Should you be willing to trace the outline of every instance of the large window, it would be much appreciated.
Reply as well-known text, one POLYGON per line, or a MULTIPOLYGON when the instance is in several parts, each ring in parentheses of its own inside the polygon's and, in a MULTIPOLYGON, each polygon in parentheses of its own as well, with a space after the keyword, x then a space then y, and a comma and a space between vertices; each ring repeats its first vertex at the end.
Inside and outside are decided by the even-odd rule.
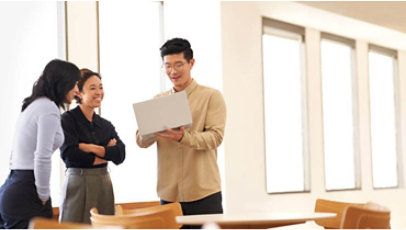
POLYGON ((272 20, 264 19, 264 24, 262 40, 263 50, 263 81, 265 136, 267 193, 307 191, 309 186, 307 171, 305 169, 307 164, 304 152, 303 137, 303 104, 304 50, 304 46, 303 39, 304 29, 302 28, 272 20))
MULTIPOLYGON (((116 166, 109 164, 113 185, 115 189, 115 197, 117 202, 127 202, 151 200, 157 200, 156 188, 157 178, 157 151, 156 144, 146 149, 139 148, 136 143, 135 136, 137 128, 136 121, 132 107, 133 103, 153 98, 158 93, 171 88, 172 84, 161 69, 162 62, 159 49, 165 40, 175 37, 182 37, 188 39, 191 43, 196 61, 191 76, 199 83, 222 90, 220 39, 218 34, 207 37, 201 35, 210 33, 214 30, 220 30, 220 4, 216 2, 166 2, 134 1, 132 2, 115 3, 99 2, 100 50, 100 71, 102 76, 105 92, 105 96, 101 110, 101 115, 112 122, 126 145, 127 158, 122 165, 116 166), (183 19, 193 17, 192 21, 183 19), (212 17, 207 18, 208 11, 212 17), (184 11, 186 3, 188 11, 184 11)), ((220 171, 223 171, 223 153, 221 145, 218 150, 218 162, 220 171)))
MULTIPOLYGON (((0 74, 2 81, 0 88, 1 107, 5 109, 0 114, 0 146, 3 146, 3 150, 0 156, 0 183, 3 183, 9 172, 9 161, 17 119, 20 113, 23 99, 31 94, 32 87, 36 79, 40 76, 43 69, 49 61, 56 58, 65 59, 64 22, 64 2, 10 2, 0 2, 0 26, 1 30, 0 41, 0 74)), ((51 192, 52 202, 54 206, 58 206, 61 183, 61 174, 60 169, 61 163, 59 151, 56 151, 53 156, 52 172, 51 177, 51 192)))
POLYGON ((101 110, 101 115, 112 122, 121 138, 126 145, 126 159, 121 165, 116 166, 110 162, 111 175, 115 193, 116 202, 129 202, 151 200, 157 200, 156 189, 156 169, 157 165, 156 146, 152 146, 147 149, 142 149, 137 146, 135 136, 137 128, 135 116, 132 107, 133 103, 149 99, 161 91, 161 62, 159 54, 159 48, 162 43, 162 35, 160 18, 161 6, 159 2, 140 1, 124 2, 120 4, 108 2, 99 2, 100 50, 100 67, 105 93, 104 99, 101 110))
POLYGON ((396 106, 394 82, 396 77, 396 51, 389 50, 374 46, 370 46, 369 59, 369 77, 370 99, 371 132, 372 154, 373 184, 375 188, 381 188, 394 187, 398 186, 398 174, 396 128, 396 106))
POLYGON ((354 152, 354 133, 353 110, 354 104, 353 95, 354 51, 354 41, 328 34, 322 34, 321 49, 322 96, 324 139, 325 184, 326 190, 337 190, 358 188, 360 183, 358 177, 356 160, 354 152))

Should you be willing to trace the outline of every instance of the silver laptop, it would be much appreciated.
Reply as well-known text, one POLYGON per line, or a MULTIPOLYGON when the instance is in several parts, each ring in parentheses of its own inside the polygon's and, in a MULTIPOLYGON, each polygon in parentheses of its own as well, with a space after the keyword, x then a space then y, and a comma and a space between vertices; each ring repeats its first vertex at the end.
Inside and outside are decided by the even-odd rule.
POLYGON ((133 104, 133 108, 135 113, 139 133, 143 139, 147 139, 153 137, 155 133, 164 131, 165 128, 178 128, 182 126, 186 128, 190 127, 192 124, 192 119, 190 109, 185 90, 180 92, 150 100, 145 101, 133 104))

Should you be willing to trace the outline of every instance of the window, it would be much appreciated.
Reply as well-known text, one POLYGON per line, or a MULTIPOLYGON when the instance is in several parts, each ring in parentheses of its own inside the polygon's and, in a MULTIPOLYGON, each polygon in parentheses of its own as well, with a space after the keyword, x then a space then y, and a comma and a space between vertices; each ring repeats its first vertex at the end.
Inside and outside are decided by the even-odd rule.
MULTIPOLYGON (((0 134, 0 145, 4 147, 4 153, 0 155, 0 183, 2 184, 9 173, 9 161, 17 119, 20 113, 23 99, 31 94, 33 83, 37 80, 46 64, 51 60, 56 58, 65 59, 64 13, 64 2, 12 2, 0 2, 0 27, 2 30, 0 38, 0 64, 1 62, 0 74, 3 78, 3 84, 1 85, 0 96, 2 99, 2 107, 7 108, 7 112, 0 113, 0 126, 3 130, 0 134)), ((58 206, 61 183, 61 161, 58 149, 53 155, 51 182, 51 192, 52 202, 54 206, 58 206)))
MULTIPOLYGON (((196 80, 198 84, 208 86, 216 89, 222 92, 223 86, 222 63, 222 57, 221 36, 219 32, 221 29, 221 3, 218 1, 164 1, 163 6, 163 16, 165 36, 165 40, 177 37, 186 38, 191 44, 196 62, 195 63, 192 70, 192 78, 196 80), (183 20, 186 18, 193 18, 193 20, 183 20), (206 34, 211 36, 201 36, 206 34)), ((226 188, 225 167, 225 160, 224 143, 217 148, 217 161, 221 177, 222 189, 223 194, 227 194, 226 188)), ((165 84, 164 90, 173 87, 171 83, 165 73, 163 76, 165 84)), ((223 206, 226 207, 226 199, 223 199, 223 206)), ((231 112, 227 109, 227 113, 231 112)))
POLYGON ((263 81, 265 136, 267 193, 290 192, 309 191, 309 184, 307 172, 307 161, 304 154, 303 135, 303 100, 304 46, 303 39, 304 29, 299 27, 268 19, 264 19, 264 24, 262 40, 263 50, 263 81))
POLYGON ((354 105, 353 100, 353 88, 352 84, 354 72, 354 41, 328 34, 322 34, 321 49, 322 96, 324 139, 325 184, 326 190, 333 190, 354 189, 360 187, 360 181, 357 176, 356 157, 354 153, 354 134, 353 109, 354 105))
POLYGON ((156 171, 156 147, 152 146, 146 149, 142 149, 137 146, 135 139, 137 127, 135 116, 132 107, 133 103, 149 99, 161 91, 161 61, 159 53, 159 48, 162 43, 162 37, 160 17, 161 7, 160 2, 136 1, 120 3, 108 2, 99 2, 100 50, 100 70, 102 77, 105 95, 101 110, 101 115, 112 122, 121 138, 126 145, 126 160, 120 165, 109 164, 111 171, 112 182, 114 187, 116 202, 128 202, 152 200, 158 200, 155 190, 157 178, 156 171))
POLYGON ((396 106, 394 82, 396 75, 396 51, 394 51, 371 45, 369 53, 369 77, 370 99, 371 133, 373 184, 375 188, 398 187, 398 172, 397 153, 396 130, 396 106))

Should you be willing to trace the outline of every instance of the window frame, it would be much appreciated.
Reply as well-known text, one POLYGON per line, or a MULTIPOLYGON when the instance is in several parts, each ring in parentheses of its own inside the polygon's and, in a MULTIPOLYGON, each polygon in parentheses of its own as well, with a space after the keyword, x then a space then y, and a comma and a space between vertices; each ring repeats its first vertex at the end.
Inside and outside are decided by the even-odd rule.
POLYGON ((351 48, 351 89, 352 107, 352 111, 353 131, 352 129, 353 143, 354 167, 354 188, 341 188, 327 189, 326 159, 325 138, 325 130, 323 100, 324 102, 323 81, 323 76, 321 72, 322 66, 322 56, 320 55, 320 79, 321 83, 320 87, 321 93, 322 107, 321 111, 322 115, 322 140, 324 176, 324 187, 326 192, 349 191, 353 191, 362 190, 361 159, 360 147, 359 146, 360 142, 359 131, 357 127, 359 127, 358 102, 357 72, 356 53, 356 49, 355 40, 335 34, 323 32, 320 32, 320 54, 322 53, 321 45, 323 40, 326 40, 340 44, 345 45, 351 48))
POLYGON ((374 43, 368 43, 368 56, 367 60, 368 64, 368 80, 369 102, 369 112, 370 120, 369 118, 370 134, 370 145, 371 153, 370 151, 371 159, 371 184, 373 190, 380 190, 395 189, 404 188, 405 186, 403 171, 403 167, 402 161, 403 157, 401 144, 402 138, 400 125, 401 123, 400 118, 401 120, 400 108, 399 110, 400 104, 399 72, 398 61, 398 51, 396 50, 373 44, 374 43), (382 55, 387 56, 393 59, 393 77, 392 75, 393 85, 394 113, 395 119, 394 117, 395 125, 394 123, 395 137, 395 144, 396 154, 395 152, 396 160, 397 186, 379 187, 375 187, 374 183, 373 172, 373 157, 372 134, 372 123, 371 104, 370 65, 370 60, 369 56, 370 52, 382 55))
POLYGON ((267 194, 281 194, 304 193, 311 193, 310 172, 310 156, 309 151, 307 127, 308 127, 307 99, 306 72, 306 53, 305 32, 305 28, 303 27, 273 19, 262 17, 262 25, 261 46, 262 82, 263 116, 263 125, 266 124, 265 95, 266 88, 264 82, 265 73, 264 72, 264 55, 263 36, 268 35, 295 40, 300 40, 301 74, 300 78, 301 92, 301 112, 302 110, 301 118, 302 128, 301 126, 302 140, 303 168, 303 190, 293 191, 285 191, 271 192, 267 190, 268 185, 267 164, 266 166, 267 159, 266 126, 264 125, 263 131, 265 163, 265 187, 267 194))

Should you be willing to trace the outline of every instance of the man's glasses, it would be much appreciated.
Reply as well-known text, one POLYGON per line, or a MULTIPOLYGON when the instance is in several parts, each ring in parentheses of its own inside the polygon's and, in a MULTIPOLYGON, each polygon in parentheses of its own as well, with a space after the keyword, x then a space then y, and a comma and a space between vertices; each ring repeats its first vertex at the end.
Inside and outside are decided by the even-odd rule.
POLYGON ((168 64, 163 65, 163 69, 164 68, 166 72, 171 72, 173 70, 178 71, 182 69, 185 64, 185 63, 182 62, 178 62, 176 63, 172 66, 168 64))

